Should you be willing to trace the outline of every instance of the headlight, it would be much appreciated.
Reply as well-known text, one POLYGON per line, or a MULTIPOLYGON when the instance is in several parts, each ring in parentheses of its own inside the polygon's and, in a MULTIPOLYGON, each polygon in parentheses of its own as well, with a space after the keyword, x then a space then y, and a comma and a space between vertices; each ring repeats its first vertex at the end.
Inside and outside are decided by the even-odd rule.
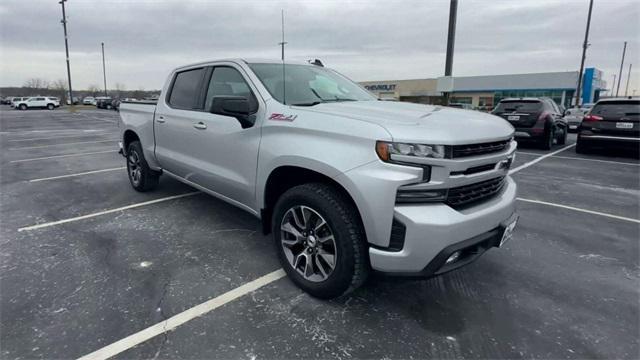
POLYGON ((427 158, 435 158, 440 159, 445 157, 445 145, 434 145, 420 144, 387 142, 379 141, 376 144, 376 151, 380 159, 384 161, 391 161, 391 155, 399 155, 420 157, 427 158))

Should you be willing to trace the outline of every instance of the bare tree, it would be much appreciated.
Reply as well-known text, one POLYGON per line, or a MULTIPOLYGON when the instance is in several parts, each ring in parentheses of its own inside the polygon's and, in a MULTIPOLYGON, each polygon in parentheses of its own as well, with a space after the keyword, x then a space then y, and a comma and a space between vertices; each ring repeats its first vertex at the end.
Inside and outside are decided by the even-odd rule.
POLYGON ((95 96, 97 92, 101 91, 100 90, 100 89, 97 85, 93 84, 89 86, 87 90, 92 96, 95 96))
POLYGON ((115 83, 114 87, 117 94, 117 97, 121 97, 121 93, 124 91, 126 91, 126 86, 122 83, 116 82, 118 83, 115 83))
POLYGON ((50 88, 60 93, 60 97, 63 103, 65 102, 68 95, 67 93, 67 89, 68 89, 66 80, 62 79, 58 79, 50 83, 50 88))
POLYGON ((47 80, 40 78, 30 78, 24 83, 23 87, 31 89, 47 89, 49 84, 47 80))

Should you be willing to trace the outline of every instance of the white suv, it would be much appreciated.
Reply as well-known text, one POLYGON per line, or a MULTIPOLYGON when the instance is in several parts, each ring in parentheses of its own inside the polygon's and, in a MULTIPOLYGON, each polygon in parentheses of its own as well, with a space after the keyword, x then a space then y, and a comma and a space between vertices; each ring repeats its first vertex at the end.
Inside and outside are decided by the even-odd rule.
POLYGON ((25 110, 33 108, 46 108, 50 110, 54 110, 56 108, 60 106, 59 99, 54 97, 30 97, 32 98, 27 98, 15 103, 15 109, 25 110))

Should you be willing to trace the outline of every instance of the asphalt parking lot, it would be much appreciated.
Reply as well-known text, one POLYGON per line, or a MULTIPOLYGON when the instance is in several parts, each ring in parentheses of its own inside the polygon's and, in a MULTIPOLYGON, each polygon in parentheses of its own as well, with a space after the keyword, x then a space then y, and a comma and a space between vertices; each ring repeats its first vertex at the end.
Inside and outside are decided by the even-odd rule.
POLYGON ((575 133, 566 146, 557 146, 550 152, 524 147, 518 151, 513 175, 519 185, 518 211, 521 217, 513 239, 504 248, 490 250, 476 262, 460 270, 430 280, 403 280, 375 277, 349 297, 327 302, 311 298, 282 277, 270 237, 262 236, 258 221, 251 215, 163 176, 157 192, 139 194, 129 186, 122 157, 117 154, 117 112, 96 110, 14 111, 4 106, 0 111, 0 220, 0 348, 3 359, 77 358, 101 349, 117 350, 116 358, 250 358, 639 358, 640 214, 640 164, 637 158, 575 154, 575 133))

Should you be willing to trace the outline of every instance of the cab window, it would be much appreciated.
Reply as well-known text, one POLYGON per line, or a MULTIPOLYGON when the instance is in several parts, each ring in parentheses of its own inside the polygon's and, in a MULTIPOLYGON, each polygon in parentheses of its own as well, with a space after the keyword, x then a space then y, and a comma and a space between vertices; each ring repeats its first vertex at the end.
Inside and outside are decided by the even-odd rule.
POLYGON ((231 67, 214 67, 212 75, 206 93, 205 106, 204 110, 208 111, 211 107, 214 97, 219 96, 237 96, 246 98, 251 101, 255 101, 255 99, 250 88, 239 71, 231 67))
POLYGON ((200 86, 205 70, 204 68, 198 68, 177 73, 174 79, 172 88, 169 97, 168 102, 171 107, 191 110, 196 108, 200 92, 200 86))

